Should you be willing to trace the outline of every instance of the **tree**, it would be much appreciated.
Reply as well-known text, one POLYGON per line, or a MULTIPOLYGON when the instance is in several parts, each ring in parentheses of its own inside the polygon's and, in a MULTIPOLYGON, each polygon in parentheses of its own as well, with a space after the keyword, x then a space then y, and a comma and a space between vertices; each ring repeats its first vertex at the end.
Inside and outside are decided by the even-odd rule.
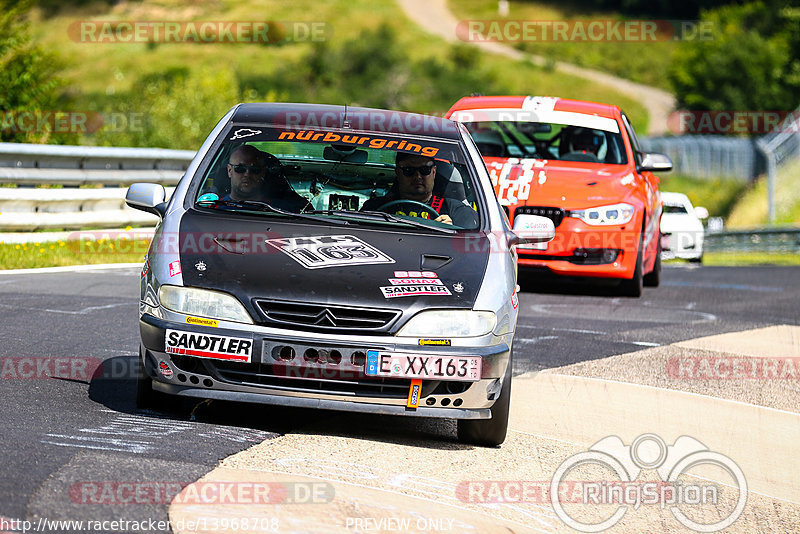
POLYGON ((20 142, 63 142, 67 137, 63 135, 54 135, 45 125, 28 123, 22 124, 17 120, 21 112, 31 112, 41 114, 54 111, 57 103, 56 91, 60 84, 55 74, 57 68, 55 57, 32 45, 29 37, 26 16, 30 6, 30 1, 0 0, 0 111, 2 118, 0 129, 0 140, 20 142))
POLYGON ((800 103, 800 58, 796 53, 800 49, 795 20, 791 18, 792 10, 775 10, 760 1, 742 5, 731 5, 704 12, 700 21, 710 23, 711 32, 710 39, 699 41, 684 41, 678 48, 669 74, 680 107, 693 110, 767 110, 794 110, 800 103))

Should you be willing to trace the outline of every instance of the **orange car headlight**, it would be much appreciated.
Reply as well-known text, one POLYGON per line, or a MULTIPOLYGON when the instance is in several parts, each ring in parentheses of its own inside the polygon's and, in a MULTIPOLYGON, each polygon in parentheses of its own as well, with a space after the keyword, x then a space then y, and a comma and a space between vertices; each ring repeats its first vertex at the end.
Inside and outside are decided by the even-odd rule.
POLYGON ((629 222, 633 217, 635 210, 634 206, 626 203, 615 204, 590 208, 582 210, 570 210, 567 216, 577 218, 590 225, 597 226, 605 226, 625 224, 629 222))

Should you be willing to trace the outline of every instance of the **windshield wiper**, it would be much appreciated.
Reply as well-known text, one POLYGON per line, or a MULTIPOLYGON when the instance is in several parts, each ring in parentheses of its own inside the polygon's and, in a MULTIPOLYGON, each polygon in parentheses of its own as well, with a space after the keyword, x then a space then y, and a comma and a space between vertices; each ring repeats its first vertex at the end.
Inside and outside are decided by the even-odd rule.
POLYGON ((379 211, 373 211, 369 210, 365 211, 339 210, 315 210, 306 213, 317 214, 324 214, 366 221, 374 221, 381 220, 394 223, 403 224, 426 229, 432 229, 443 233, 452 234, 457 232, 454 228, 447 228, 398 217, 394 215, 379 211))
POLYGON ((264 212, 274 213, 294 218, 304 219, 333 224, 338 225, 349 225, 350 223, 344 220, 322 218, 312 215, 313 212, 305 213, 298 213, 284 210, 276 207, 266 202, 246 200, 247 201, 240 201, 229 199, 218 199, 207 201, 198 201, 197 204, 203 207, 215 207, 220 206, 235 207, 264 212))

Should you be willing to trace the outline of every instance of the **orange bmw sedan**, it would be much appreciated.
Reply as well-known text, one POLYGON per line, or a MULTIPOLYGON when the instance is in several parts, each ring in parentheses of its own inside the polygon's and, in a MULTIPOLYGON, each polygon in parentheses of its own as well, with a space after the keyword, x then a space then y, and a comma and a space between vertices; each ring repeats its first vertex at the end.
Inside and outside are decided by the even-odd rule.
POLYGON ((519 269, 544 267, 558 275, 618 279, 619 295, 639 297, 643 286, 659 286, 661 272, 660 223, 662 206, 658 177, 652 172, 672 170, 672 162, 666 155, 643 152, 628 117, 617 106, 551 97, 512 96, 478 96, 462 98, 451 107, 446 116, 466 125, 482 155, 499 201, 506 211, 513 226, 517 214, 533 214, 550 218, 556 226, 556 236, 551 242, 519 247, 519 269))

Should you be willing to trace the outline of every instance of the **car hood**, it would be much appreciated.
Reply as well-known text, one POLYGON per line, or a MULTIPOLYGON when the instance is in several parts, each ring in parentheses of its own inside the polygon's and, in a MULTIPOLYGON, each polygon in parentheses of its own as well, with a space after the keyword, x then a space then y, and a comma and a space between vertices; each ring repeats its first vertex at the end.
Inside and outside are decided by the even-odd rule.
POLYGON ((635 190, 637 182, 627 166, 550 160, 522 160, 503 158, 484 158, 495 184, 504 176, 512 182, 519 181, 521 186, 503 189, 496 187, 501 204, 543 206, 552 206, 567 209, 582 209, 622 201, 635 190), (529 192, 525 189, 524 184, 529 184, 529 192))
POLYGON ((424 308, 472 308, 483 280, 490 249, 486 234, 454 235, 422 232, 406 227, 390 227, 371 225, 330 226, 272 216, 252 216, 190 210, 182 216, 179 235, 181 268, 185 285, 220 290, 236 295, 256 317, 260 317, 255 305, 255 299, 401 310, 406 317, 424 308), (402 278, 421 278, 412 271, 427 271, 431 283, 446 289, 419 289, 420 294, 388 297, 384 294, 416 291, 396 288, 414 285, 414 281, 400 282, 402 278), (302 253, 291 256, 283 251, 299 244, 310 247, 312 254, 302 253), (361 258, 347 260, 348 253, 341 253, 342 246, 361 258), (317 266, 320 257, 331 266, 317 266), (327 257, 321 255, 320 248, 326 248, 327 257))

